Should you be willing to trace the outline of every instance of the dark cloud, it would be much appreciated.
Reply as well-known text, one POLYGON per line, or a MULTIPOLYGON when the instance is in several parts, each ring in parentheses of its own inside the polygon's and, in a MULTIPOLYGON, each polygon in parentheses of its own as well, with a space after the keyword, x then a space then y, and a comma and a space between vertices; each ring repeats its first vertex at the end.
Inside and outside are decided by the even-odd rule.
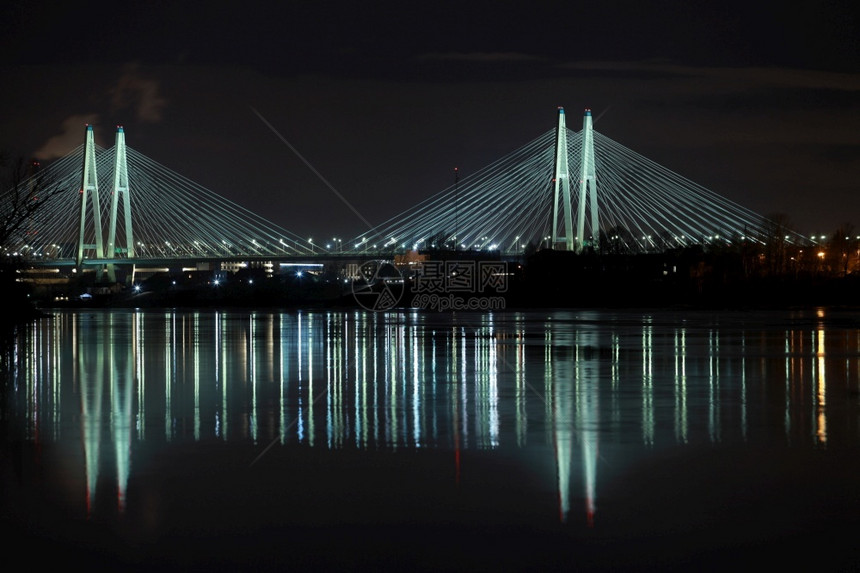
POLYGON ((472 52, 468 53, 446 53, 426 54, 417 58, 420 61, 444 61, 455 62, 459 61, 483 63, 491 63, 530 62, 540 61, 543 58, 523 53, 499 53, 477 52, 472 52))
POLYGON ((135 64, 124 65, 122 74, 117 83, 111 90, 111 97, 112 111, 117 112, 129 109, 133 111, 137 119, 144 122, 156 122, 161 121, 164 107, 168 103, 159 93, 159 83, 156 79, 142 77, 139 65, 135 64))
POLYGON ((38 149, 33 154, 34 157, 41 160, 48 160, 66 156, 75 149, 84 143, 83 136, 87 125, 91 125, 95 126, 98 122, 98 114, 92 113, 91 114, 73 115, 63 120, 61 124, 61 133, 52 136, 38 149))
POLYGON ((606 1, 587 6, 549 1, 511 2, 358 3, 337 1, 193 4, 172 2, 56 4, 35 0, 9 3, 0 10, 0 71, 10 88, 0 91, 0 105, 5 106, 0 148, 53 156, 82 143, 84 122, 124 123, 130 146, 190 178, 300 233, 346 233, 361 223, 249 110, 256 107, 334 187, 372 221, 382 221, 449 185, 455 164, 467 176, 554 126, 557 106, 568 109, 568 126, 578 130, 581 108, 593 108, 599 132, 719 193, 761 212, 787 212, 807 229, 851 217, 860 222, 856 166, 847 156, 860 142, 860 60, 855 3, 841 0, 815 1, 800 9, 778 2, 606 1))

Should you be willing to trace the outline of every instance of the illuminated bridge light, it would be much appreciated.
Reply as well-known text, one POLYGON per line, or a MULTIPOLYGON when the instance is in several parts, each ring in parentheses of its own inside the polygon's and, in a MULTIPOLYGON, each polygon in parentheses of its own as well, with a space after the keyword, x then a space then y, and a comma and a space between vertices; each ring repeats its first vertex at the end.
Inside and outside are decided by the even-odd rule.
MULTIPOLYGON (((550 247, 566 242, 574 250, 595 245, 600 236, 630 237, 618 247, 652 249, 654 244, 637 244, 636 235, 650 241, 672 237, 699 242, 708 239, 704 231, 710 228, 745 229, 743 239, 760 242, 761 216, 722 197, 593 130, 589 116, 583 118, 583 131, 569 130, 563 122, 496 161, 379 226, 347 242, 357 249, 382 244, 404 249, 431 245, 438 249, 452 246, 511 250, 529 243, 550 247), (576 203, 576 191, 568 195, 572 204, 562 213, 564 186, 582 180, 592 213, 576 203), (544 190, 551 178, 561 194, 522 192, 537 186, 544 190), (558 227, 547 233, 545 223, 557 214, 558 227), (561 138, 566 142, 567 155, 554 153, 561 138), (583 209, 569 218, 575 206, 583 209), (489 231, 501 239, 489 239, 489 231)), ((59 159, 40 171, 40 177, 66 182, 63 193, 45 209, 46 230, 13 243, 4 252, 35 258, 42 256, 62 257, 77 250, 79 257, 93 259, 106 249, 113 254, 131 252, 130 245, 137 244, 136 258, 153 258, 187 256, 219 244, 221 256, 237 256, 273 251, 276 243, 296 254, 311 254, 314 246, 312 236, 307 241, 188 179, 125 145, 125 131, 112 149, 102 149, 90 144, 92 129, 87 129, 86 143, 67 157, 59 159), (130 218, 117 217, 116 235, 98 237, 96 229, 107 229, 112 212, 104 208, 100 227, 89 218, 79 217, 81 199, 92 201, 97 194, 96 180, 109 180, 119 164, 127 170, 127 181, 116 192, 131 208, 130 218), (86 165, 99 176, 83 182, 86 165), (59 245, 56 252, 47 250, 52 244, 59 245), (205 241, 191 240, 190 236, 205 237, 205 241)), ((806 238, 789 232, 787 240, 798 244, 806 238)), ((325 248, 340 248, 340 239, 336 236, 325 248)))

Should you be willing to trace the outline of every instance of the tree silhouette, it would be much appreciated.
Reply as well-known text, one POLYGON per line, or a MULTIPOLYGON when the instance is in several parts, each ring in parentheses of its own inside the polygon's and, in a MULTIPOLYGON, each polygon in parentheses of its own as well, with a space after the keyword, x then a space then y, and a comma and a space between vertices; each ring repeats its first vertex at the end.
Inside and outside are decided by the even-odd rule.
POLYGON ((26 161, 22 159, 10 160, 0 155, 0 165, 6 173, 4 180, 6 188, 0 196, 0 246, 5 254, 11 246, 10 242, 26 233, 25 227, 35 214, 60 193, 61 189, 42 169, 38 161, 26 161))
POLYGON ((19 159, 11 160, 8 155, 1 155, 0 166, 5 173, 1 180, 5 188, 0 194, 0 289, 7 298, 8 313, 4 311, 2 321, 6 324, 12 324, 31 315, 32 308, 27 299, 27 294, 21 283, 17 281, 18 271, 23 265, 20 255, 14 248, 16 243, 25 241, 29 226, 37 212, 44 208, 63 190, 46 172, 42 171, 38 162, 19 159))
POLYGON ((790 259, 789 248, 789 238, 794 232, 792 225, 787 215, 779 213, 770 216, 762 221, 762 227, 764 238, 765 275, 779 276, 786 273, 790 259))
POLYGON ((846 222, 841 225, 831 236, 827 251, 827 257, 828 267, 835 273, 841 276, 847 276, 853 267, 852 259, 854 258, 857 245, 857 241, 855 238, 855 229, 853 224, 846 222))

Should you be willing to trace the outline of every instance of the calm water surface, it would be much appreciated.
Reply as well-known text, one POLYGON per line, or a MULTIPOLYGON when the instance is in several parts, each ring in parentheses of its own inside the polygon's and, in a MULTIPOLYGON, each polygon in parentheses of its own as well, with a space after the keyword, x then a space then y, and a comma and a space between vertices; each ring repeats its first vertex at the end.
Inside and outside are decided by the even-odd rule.
POLYGON ((11 540, 29 544, 48 561, 144 569, 489 570, 724 569, 748 558, 834 570, 860 567, 854 540, 860 526, 860 312, 814 309, 768 313, 563 311, 480 314, 459 313, 99 311, 60 312, 20 333, 14 352, 14 370, 4 392, 3 520, 17 532, 11 540))

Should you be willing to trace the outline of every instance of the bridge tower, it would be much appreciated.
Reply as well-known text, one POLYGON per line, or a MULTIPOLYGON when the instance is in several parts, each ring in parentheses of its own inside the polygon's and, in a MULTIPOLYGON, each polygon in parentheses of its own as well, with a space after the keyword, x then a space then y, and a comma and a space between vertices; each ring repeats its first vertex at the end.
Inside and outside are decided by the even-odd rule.
POLYGON ((95 149, 93 125, 86 125, 86 139, 83 164, 82 182, 80 192, 80 218, 79 237, 76 260, 79 269, 82 265, 85 250, 95 250, 97 259, 104 259, 104 246, 102 236, 102 228, 95 149), (93 205, 92 212, 95 244, 84 244, 88 196, 91 196, 93 205))
POLYGON ((590 205, 590 245, 596 248, 599 235, 597 204, 596 173, 595 164, 593 126, 591 109, 586 109, 584 114, 582 134, 582 158, 580 174, 580 189, 578 199, 577 234, 576 239, 576 249, 579 253, 586 246, 585 227, 586 204, 590 205))
MULTIPOLYGON (((110 222, 108 240, 108 258, 116 258, 120 253, 125 253, 128 258, 134 258, 134 249, 129 191, 129 185, 125 139, 124 131, 122 126, 117 126, 115 149, 114 179, 113 192, 111 203, 110 222), (119 200, 123 201, 123 217, 125 236, 125 248, 118 247, 116 241, 116 231, 119 200)), ((115 282, 116 278, 113 263, 107 265, 109 281, 115 282)))
POLYGON ((568 163, 567 132, 565 118, 565 113, 563 107, 558 107, 558 119, 555 160, 555 172, 553 181, 554 191, 552 222, 552 248, 560 247, 559 243, 563 243, 565 250, 574 250, 570 187, 568 163), (558 213, 560 194, 563 202, 564 229, 565 235, 559 237, 559 213, 558 213))

